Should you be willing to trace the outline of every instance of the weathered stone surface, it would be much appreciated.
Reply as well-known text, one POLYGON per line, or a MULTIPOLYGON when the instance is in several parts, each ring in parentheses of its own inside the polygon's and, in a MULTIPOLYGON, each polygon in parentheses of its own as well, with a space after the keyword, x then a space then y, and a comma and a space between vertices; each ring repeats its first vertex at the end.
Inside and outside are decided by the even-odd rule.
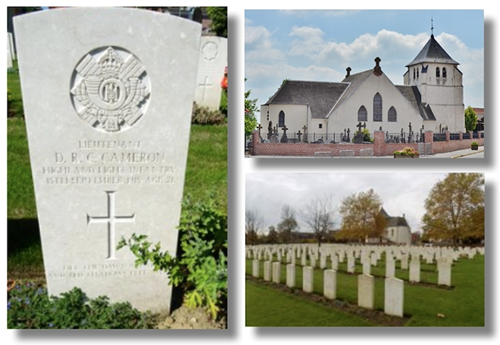
POLYGON ((309 266, 305 266, 304 268, 303 266, 303 291, 310 293, 314 292, 313 291, 314 279, 314 270, 313 268, 309 266))
POLYGON ((384 312, 389 315, 403 317, 404 303, 404 281, 396 278, 385 278, 385 292, 384 312))
POLYGON ((336 297, 337 283, 337 272, 334 270, 324 270, 324 296, 329 299, 335 299, 336 297))
POLYGON ((281 263, 279 262, 273 262, 272 265, 272 281, 277 284, 279 284, 281 281, 281 263))
POLYGON ((374 292, 375 282, 374 277, 370 275, 365 275, 363 274, 358 276, 358 306, 368 309, 374 309, 374 292))
POLYGON ((115 250, 120 237, 130 238, 133 233, 147 235, 150 242, 161 242, 162 250, 176 254, 179 221, 189 138, 191 113, 197 72, 201 30, 199 24, 173 16, 143 10, 119 8, 72 8, 43 11, 14 18, 19 65, 38 215, 49 294, 57 295, 78 286, 91 298, 106 294, 112 302, 128 301, 141 310, 166 311, 170 310, 171 288, 165 273, 153 271, 152 267, 135 267, 135 258, 128 249, 115 250))
POLYGON ((291 288, 296 286, 296 268, 294 264, 289 264, 287 265, 286 278, 286 282, 287 286, 291 288))

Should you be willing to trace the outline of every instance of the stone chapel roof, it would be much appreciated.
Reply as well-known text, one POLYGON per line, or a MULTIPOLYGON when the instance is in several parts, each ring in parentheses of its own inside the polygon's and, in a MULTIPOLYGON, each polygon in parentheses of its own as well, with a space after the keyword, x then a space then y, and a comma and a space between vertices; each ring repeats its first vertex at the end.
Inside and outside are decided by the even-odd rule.
POLYGON ((386 226, 389 227, 401 226, 405 226, 409 228, 409 226, 407 222, 405 217, 395 217, 389 216, 387 212, 383 209, 383 206, 379 212, 381 214, 386 218, 386 226))
POLYGON ((436 63, 434 62, 442 63, 446 63, 456 65, 460 64, 452 59, 448 54, 439 44, 435 39, 433 34, 429 40, 412 62, 405 66, 407 67, 422 63, 429 62, 436 63))
POLYGON ((429 104, 424 105, 421 101, 421 94, 417 86, 396 85, 396 87, 420 114, 424 120, 436 120, 435 116, 429 104))
POLYGON ((336 103, 346 89, 350 85, 346 83, 330 82, 298 81, 294 80, 286 80, 280 88, 264 105, 275 104, 308 104, 310 108, 312 118, 325 118, 326 116, 336 103))

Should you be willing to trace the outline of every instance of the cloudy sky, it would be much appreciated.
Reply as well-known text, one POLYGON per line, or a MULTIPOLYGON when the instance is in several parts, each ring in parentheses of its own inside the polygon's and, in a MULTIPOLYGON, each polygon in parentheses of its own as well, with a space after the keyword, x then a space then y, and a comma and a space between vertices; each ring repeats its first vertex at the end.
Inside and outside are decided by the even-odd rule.
MULTIPOLYGON (((424 202, 433 186, 445 177, 447 173, 372 173, 368 174, 356 173, 247 173, 245 181, 245 209, 255 211, 262 219, 264 229, 266 233, 270 224, 276 226, 281 220, 281 210, 285 204, 290 206, 298 213, 304 209, 304 205, 318 197, 330 196, 336 209, 337 228, 339 226, 338 209, 343 199, 355 193, 367 192, 371 187, 381 199, 384 208, 390 216, 400 216, 404 213, 413 233, 421 228, 421 218, 425 212, 424 202)), ((311 231, 302 222, 300 231, 311 231)))
POLYGON ((380 57, 382 70, 395 85, 402 85, 406 67, 417 55, 431 36, 431 17, 433 21, 435 38, 454 60, 460 63, 458 68, 463 72, 464 98, 464 106, 483 107, 484 103, 484 14, 482 10, 362 10, 357 11, 333 10, 245 10, 245 90, 252 90, 251 99, 258 99, 257 106, 264 104, 276 91, 284 79, 339 82, 345 77, 347 66, 352 68, 352 74, 374 68, 374 57, 380 57))

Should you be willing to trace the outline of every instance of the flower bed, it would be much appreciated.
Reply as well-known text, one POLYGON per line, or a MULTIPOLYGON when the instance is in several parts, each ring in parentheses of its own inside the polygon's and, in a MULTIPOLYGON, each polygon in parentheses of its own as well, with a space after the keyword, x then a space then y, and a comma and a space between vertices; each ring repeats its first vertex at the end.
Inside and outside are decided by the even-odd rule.
POLYGON ((419 152, 412 148, 408 147, 401 150, 397 151, 394 152, 394 158, 419 158, 419 152))

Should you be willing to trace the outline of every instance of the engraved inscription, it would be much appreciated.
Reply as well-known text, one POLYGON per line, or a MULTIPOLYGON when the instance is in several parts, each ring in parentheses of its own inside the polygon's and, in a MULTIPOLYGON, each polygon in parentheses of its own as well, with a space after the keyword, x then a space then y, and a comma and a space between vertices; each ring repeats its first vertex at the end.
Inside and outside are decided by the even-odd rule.
POLYGON ((150 90, 149 79, 142 63, 131 53, 123 49, 115 47, 109 47, 103 50, 102 48, 91 51, 78 63, 72 78, 70 95, 77 114, 92 127, 101 132, 118 132, 130 128, 144 115, 149 101, 150 90))
POLYGON ((115 223, 135 223, 135 215, 133 214, 130 216, 115 216, 115 191, 106 191, 107 197, 108 208, 107 212, 107 216, 101 217, 96 217, 87 215, 87 224, 100 223, 106 223, 108 228, 108 255, 107 259, 116 259, 115 254, 115 223))
POLYGON ((205 76, 205 78, 204 83, 200 83, 199 86, 203 88, 203 96, 202 100, 205 100, 206 96, 207 87, 208 88, 213 86, 213 84, 209 83, 208 80, 208 76, 205 76))

